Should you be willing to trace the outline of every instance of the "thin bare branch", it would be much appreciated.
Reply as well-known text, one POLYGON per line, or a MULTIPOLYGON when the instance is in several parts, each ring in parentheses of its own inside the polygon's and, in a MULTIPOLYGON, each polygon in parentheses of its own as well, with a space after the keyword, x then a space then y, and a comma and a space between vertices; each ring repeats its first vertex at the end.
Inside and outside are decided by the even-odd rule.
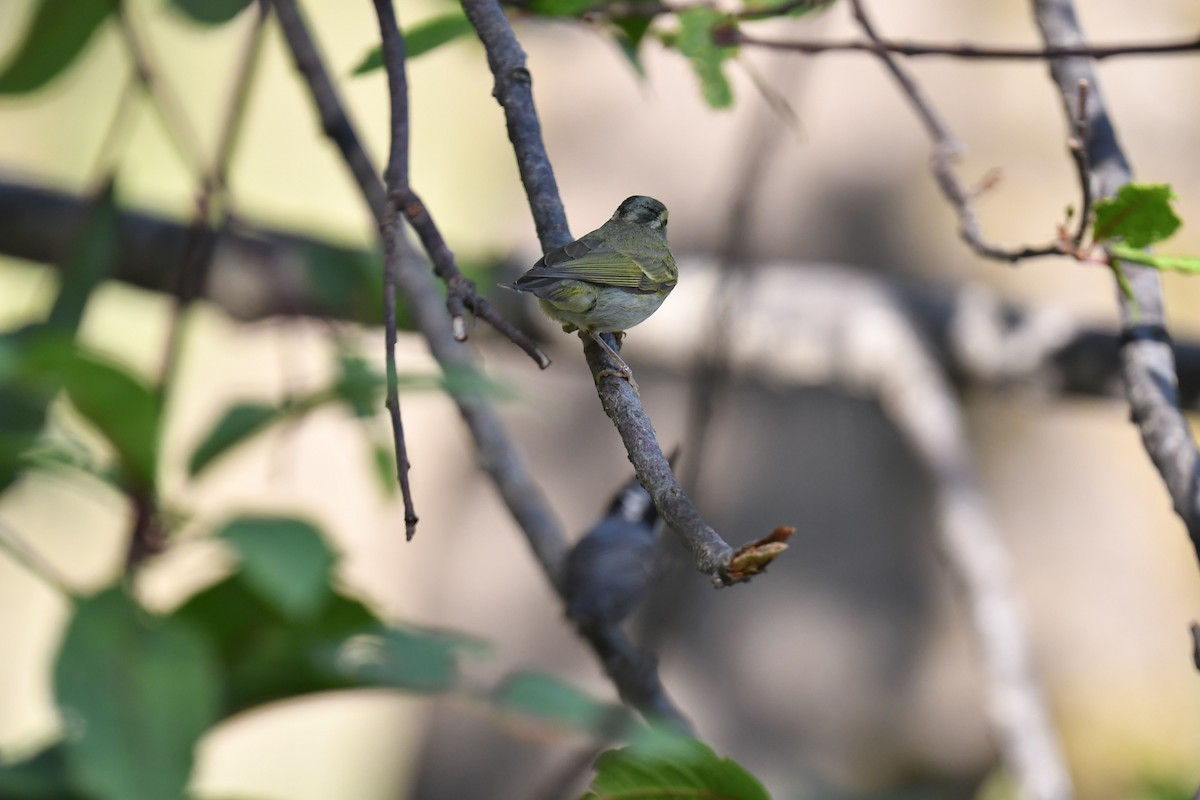
POLYGON ((1091 45, 1083 44, 1067 46, 1015 47, 979 45, 967 43, 954 44, 895 40, 876 38, 867 40, 765 39, 751 34, 731 25, 715 32, 718 45, 742 45, 807 54, 817 54, 829 52, 864 52, 878 55, 887 54, 911 57, 938 56, 972 60, 1000 60, 1043 61, 1066 57, 1083 57, 1096 60, 1132 56, 1196 54, 1200 51, 1200 37, 1170 41, 1091 45))
POLYGON ((70 588, 69 583, 53 564, 46 559, 26 541, 19 533, 4 522, 0 521, 0 549, 8 553, 11 558, 26 568, 29 572, 66 597, 74 596, 75 592, 70 588))
MULTIPOLYGON (((881 49, 875 53, 905 93, 934 142, 931 166, 939 187, 958 215, 960 236, 974 252, 983 257, 1012 263, 1031 258, 1061 255, 1065 252, 1063 242, 1055 241, 1043 246, 1012 248, 1004 248, 988 243, 983 236, 981 224, 973 205, 974 190, 962 181, 952 163, 962 147, 940 118, 913 78, 888 51, 881 49)), ((852 0, 852 7, 856 19, 870 40, 877 43, 881 41, 860 0, 852 0)))
POLYGON ((409 121, 405 47, 390 0, 374 0, 381 33, 382 47, 389 86, 390 104, 390 141, 389 156, 384 176, 389 199, 388 210, 379 227, 385 253, 384 274, 386 389, 386 405, 392 426, 395 463, 405 511, 406 539, 411 540, 415 534, 417 519, 410 484, 410 466, 400 410, 396 361, 396 277, 399 255, 396 243, 403 235, 397 210, 397 194, 407 189, 409 178, 409 121))

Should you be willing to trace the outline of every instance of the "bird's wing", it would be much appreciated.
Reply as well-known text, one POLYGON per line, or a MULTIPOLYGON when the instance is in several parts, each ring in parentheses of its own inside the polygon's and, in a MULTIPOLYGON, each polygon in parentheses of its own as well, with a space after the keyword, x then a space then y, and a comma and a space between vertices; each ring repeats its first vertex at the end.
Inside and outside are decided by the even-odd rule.
POLYGON ((671 251, 664 241, 659 245, 652 248, 652 256, 643 260, 640 264, 643 273, 640 288, 649 291, 655 291, 672 288, 677 284, 678 272, 677 267, 671 251))
POLYGON ((647 290, 644 269, 635 259, 616 249, 599 235, 588 234, 580 239, 548 253, 526 273, 514 283, 514 288, 523 289, 550 279, 578 280, 600 285, 647 290))

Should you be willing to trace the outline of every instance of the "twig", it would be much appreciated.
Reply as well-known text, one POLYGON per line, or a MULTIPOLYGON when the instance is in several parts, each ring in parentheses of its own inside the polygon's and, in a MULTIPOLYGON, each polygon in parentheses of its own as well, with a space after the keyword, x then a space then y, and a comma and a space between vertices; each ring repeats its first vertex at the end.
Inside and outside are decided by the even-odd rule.
MULTIPOLYGON (((482 395, 458 392, 452 396, 474 440, 481 468, 487 473, 526 538, 546 577, 562 598, 564 594, 563 569, 568 548, 562 529, 497 414, 482 395)), ((366 167, 367 180, 359 183, 378 222, 383 222, 387 201, 381 180, 377 177, 340 102, 309 33, 292 0, 272 0, 282 21, 286 13, 285 37, 328 126, 338 131, 338 143, 344 154, 366 167)), ((396 282, 435 359, 445 372, 471 376, 479 374, 470 351, 456 338, 430 271, 408 249, 405 239, 396 236, 395 246, 398 250, 396 282)), ((626 663, 629 647, 620 631, 613 628, 604 639, 588 639, 624 699, 647 716, 682 717, 661 689, 655 670, 638 669, 636 664, 626 663)))
POLYGON ((400 225, 398 197, 409 185, 409 138, 408 93, 405 60, 405 47, 390 0, 374 0, 379 23, 390 97, 390 150, 384 177, 389 199, 388 211, 379 227, 385 254, 384 275, 386 389, 386 405, 392 425, 395 462, 405 513, 406 539, 411 540, 415 534, 417 519, 410 484, 410 468, 400 410, 396 362, 396 278, 399 256, 397 242, 403 235, 400 225))
POLYGON ((131 73, 124 83, 113 114, 96 154, 91 172, 94 184, 109 181, 114 174, 125 147, 131 137, 127 134, 127 130, 132 123, 137 107, 137 102, 142 85, 136 73, 131 73))
POLYGON ((1074 251, 1079 252, 1083 246, 1083 241, 1091 223, 1091 212, 1093 200, 1091 166, 1087 143, 1088 139, 1087 113, 1089 90, 1089 84, 1085 79, 1078 82, 1077 112, 1072 121, 1072 133, 1068 140, 1068 148, 1076 168, 1082 196, 1076 231, 1071 240, 1074 251))
MULTIPOLYGON (((1013 263, 1027 259, 1064 254, 1064 244, 1058 241, 1042 246, 1009 249, 990 244, 983 237, 981 225, 972 203, 975 192, 960 179, 952 162, 962 148, 941 120, 915 81, 887 50, 878 50, 876 54, 901 87, 934 142, 931 166, 939 187, 958 215, 960 236, 974 252, 983 257, 1013 263)), ((852 0, 852 8, 856 19, 870 40, 876 42, 881 41, 860 0, 852 0)))
MULTIPOLYGON (((743 580, 762 570, 770 558, 757 562, 770 536, 736 551, 711 528, 679 485, 631 381, 610 377, 615 372, 607 354, 588 336, 583 337, 585 358, 595 378, 602 407, 616 426, 641 484, 649 493, 665 522, 675 531, 696 560, 697 568, 711 576, 715 585, 722 586, 743 580), (748 563, 758 564, 745 572, 748 563)), ((567 243, 572 239, 544 143, 531 92, 531 77, 525 66, 525 56, 497 0, 463 0, 463 10, 483 43, 495 82, 493 94, 505 111, 508 132, 544 253, 567 243)))
MULTIPOLYGON (((376 220, 381 222, 387 216, 389 202, 386 190, 375 171, 370 158, 355 137, 336 88, 319 56, 316 46, 294 0, 272 0, 297 68, 305 78, 318 109, 325 134, 336 143, 359 186, 376 220)), ((446 283, 450 298, 447 302, 455 322, 455 335, 466 339, 467 330, 462 311, 463 306, 488 323, 525 352, 543 369, 551 363, 547 355, 526 335, 502 317, 476 290, 472 282, 462 275, 453 257, 421 201, 406 184, 406 191, 401 193, 399 208, 417 233, 434 264, 435 271, 446 283)))
POLYGON ((733 26, 717 29, 714 37, 720 45, 745 45, 808 54, 832 52, 865 52, 879 55, 890 54, 909 57, 940 56, 973 60, 1004 60, 1043 61, 1066 57, 1083 57, 1097 60, 1128 56, 1187 54, 1200 52, 1200 37, 1164 42, 1128 43, 1098 46, 1085 44, 1037 47, 1012 47, 891 40, 884 38, 875 38, 865 41, 859 40, 765 39, 749 34, 733 26))
POLYGON ((314 40, 294 0, 271 0, 296 68, 300 72, 317 108, 324 134, 337 146, 375 220, 382 221, 386 215, 388 203, 384 186, 369 156, 360 142, 346 113, 338 92, 322 60, 314 40))
POLYGON ((118 2, 115 15, 122 41, 133 63, 137 79, 152 101, 152 106, 158 115, 169 140, 182 160, 207 183, 215 184, 209 189, 219 188, 216 178, 205 166, 205 160, 199 139, 178 98, 162 79, 161 72, 155 67, 148 48, 142 41, 131 18, 128 4, 118 2))
POLYGON ((57 568, 26 542, 20 534, 4 522, 0 522, 0 550, 6 551, 12 558, 45 583, 67 597, 72 597, 75 593, 57 568))
MULTIPOLYGON (((179 263, 173 294, 175 302, 172 308, 158 380, 166 404, 171 389, 182 343, 184 311, 202 294, 215 255, 217 242, 230 217, 230 201, 226 179, 242 124, 260 53, 267 11, 266 4, 260 4, 254 25, 247 39, 234 77, 226 114, 221 126, 218 145, 211 167, 202 170, 198 177, 193 216, 179 263)), ((160 76, 148 71, 144 78, 165 97, 174 96, 160 76)), ((181 112, 176 116, 181 130, 192 130, 186 118, 181 112)), ((149 61, 141 69, 149 70, 149 61)))
MULTIPOLYGON (((1117 290, 1123 330, 1122 371, 1134 423, 1138 426, 1145 449, 1164 480, 1175 510, 1186 526, 1193 545, 1200 559, 1200 458, 1188 424, 1180 410, 1178 382, 1169 336, 1166 330, 1160 278, 1157 271, 1134 264, 1122 266, 1131 290, 1132 298, 1117 290)), ((1087 152, 1091 167, 1089 173, 1098 197, 1109 197, 1133 177, 1109 115, 1091 62, 1081 57, 1051 61, 1050 73, 1059 90, 1068 120, 1087 119, 1087 152), (1090 88, 1086 110, 1078 107, 1077 86, 1085 81, 1090 88)), ((1085 40, 1071 0, 1032 0, 1032 11, 1044 41, 1051 46, 1077 46, 1085 40)))

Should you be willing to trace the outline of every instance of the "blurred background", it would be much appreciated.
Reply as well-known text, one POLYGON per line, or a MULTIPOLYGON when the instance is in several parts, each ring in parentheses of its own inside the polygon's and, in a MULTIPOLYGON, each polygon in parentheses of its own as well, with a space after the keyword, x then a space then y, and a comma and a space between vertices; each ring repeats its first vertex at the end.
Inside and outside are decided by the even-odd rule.
MULTIPOLYGON (((719 395, 693 495, 712 525, 736 545, 784 523, 797 526, 791 550, 754 583, 717 592, 685 566, 633 627, 657 641, 664 683, 704 739, 760 777, 776 797, 1007 797, 985 713, 981 666, 962 595, 939 555, 929 480, 913 450, 868 393, 741 370, 719 395)), ((928 174, 929 141, 880 64, 864 54, 784 55, 747 51, 726 67, 736 95, 732 110, 710 110, 685 59, 648 41, 641 78, 607 36, 585 25, 525 20, 515 26, 527 53, 547 147, 575 236, 598 226, 628 194, 652 194, 671 209, 670 239, 681 264, 680 288, 659 315, 629 335, 625 351, 663 444, 681 443, 686 463, 690 370, 715 322, 709 297, 686 286, 708 286, 753 152, 769 147, 768 166, 752 185, 752 211, 737 235, 740 261, 798 274, 845 275, 949 296, 969 286, 1084 327, 1115 326, 1115 283, 1105 270, 1056 259, 1012 267, 976 259, 956 236, 957 221, 928 174)), ((563 617, 561 606, 475 460, 454 404, 438 391, 402 395, 420 533, 406 543, 400 501, 381 490, 357 421, 330 410, 264 435, 197 480, 186 477, 187 456, 229 402, 278 399, 321 384, 333 370, 334 332, 382 365, 382 330, 302 318, 239 320, 207 301, 189 311, 165 443, 163 502, 180 517, 171 548, 147 566, 138 587, 156 608, 171 608, 226 569, 226 555, 204 535, 233 512, 299 512, 323 525, 344 555, 338 580, 390 619, 470 633, 495 646, 481 680, 515 669, 543 670, 607 699, 614 692, 563 617)), ((1196 557, 1121 402, 1017 385, 963 388, 968 437, 994 521, 1011 553, 1039 674, 1081 798, 1133 797, 1200 785, 1200 676, 1192 664, 1188 625, 1200 612, 1196 557)), ((578 345, 493 285, 533 263, 539 251, 481 45, 464 38, 411 62, 413 183, 464 265, 503 264, 480 287, 540 329, 555 364, 545 372, 479 325, 472 339, 489 376, 512 390, 501 411, 567 530, 582 534, 631 472, 621 444, 600 408, 578 345)), ((236 716, 203 739, 195 785, 200 795, 273 799, 539 797, 588 752, 588 742, 513 728, 469 703, 377 691, 326 694, 236 716)), ((1011 245, 1049 241, 1077 193, 1061 106, 1043 65, 925 59, 910 65, 965 148, 958 165, 969 182, 998 167, 1003 180, 976 203, 989 240, 1011 245)), ((239 220, 366 250, 376 230, 335 150, 327 141, 272 22, 228 180, 239 220)), ((128 67, 115 31, 103 28, 72 69, 41 93, 0 99, 0 180, 84 195, 95 187, 97 158, 128 67)), ((1139 180, 1173 185, 1184 227, 1166 249, 1200 254, 1200 169, 1197 58, 1120 58, 1100 63, 1101 88, 1139 180)), ((0 516, 81 592, 111 585, 121 571, 130 514, 117 494, 97 483, 32 477, 0 497, 0 516)), ((48 675, 70 609, 66 599, 0 554, 0 754, 27 753, 60 730, 48 675)), ((250 15, 213 29, 194 26, 157 1, 129 3, 164 79, 176 89, 206 153, 212 153, 250 15)), ((305 2, 304 7, 360 131, 378 160, 386 152, 388 107, 383 73, 349 77, 379 34, 370 3, 305 2)), ((1038 41, 1027 3, 872 2, 879 29, 889 37, 1031 45, 1038 41)), ((80 334, 89 345, 153 379, 172 310, 166 296, 112 282, 91 299, 80 334)), ((184 221, 191 212, 196 183, 147 105, 130 128, 116 183, 121 205, 184 221)), ((1089 0, 1078 9, 1094 42, 1174 39, 1200 29, 1200 7, 1189 0, 1089 0)), ((0 258, 0 326, 10 329, 45 316, 58 275, 44 264, 0 258)), ((1165 278, 1170 330, 1181 341, 1200 339, 1200 282, 1165 278)), ((855 37, 850 11, 836 3, 829 12, 763 29, 776 35, 855 37)), ((31 0, 0 3, 0 54, 12 52, 34 8, 31 0)), ((427 376, 436 370, 419 336, 401 334, 400 372, 427 376)), ((445 4, 404 0, 397 8, 403 26, 443 12, 445 4)))

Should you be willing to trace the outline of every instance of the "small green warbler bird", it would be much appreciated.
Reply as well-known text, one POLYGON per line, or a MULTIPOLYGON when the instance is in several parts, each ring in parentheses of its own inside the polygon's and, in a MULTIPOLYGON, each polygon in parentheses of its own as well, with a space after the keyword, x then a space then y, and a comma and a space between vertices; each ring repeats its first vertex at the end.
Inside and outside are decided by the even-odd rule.
POLYGON ((623 201, 612 217, 598 229, 565 246, 548 253, 508 288, 534 294, 544 314, 562 324, 564 332, 584 331, 618 362, 627 379, 632 373, 619 354, 600 337, 601 332, 620 334, 643 321, 656 311, 677 283, 678 269, 666 239, 667 209, 660 201, 645 196, 632 196, 623 201))

